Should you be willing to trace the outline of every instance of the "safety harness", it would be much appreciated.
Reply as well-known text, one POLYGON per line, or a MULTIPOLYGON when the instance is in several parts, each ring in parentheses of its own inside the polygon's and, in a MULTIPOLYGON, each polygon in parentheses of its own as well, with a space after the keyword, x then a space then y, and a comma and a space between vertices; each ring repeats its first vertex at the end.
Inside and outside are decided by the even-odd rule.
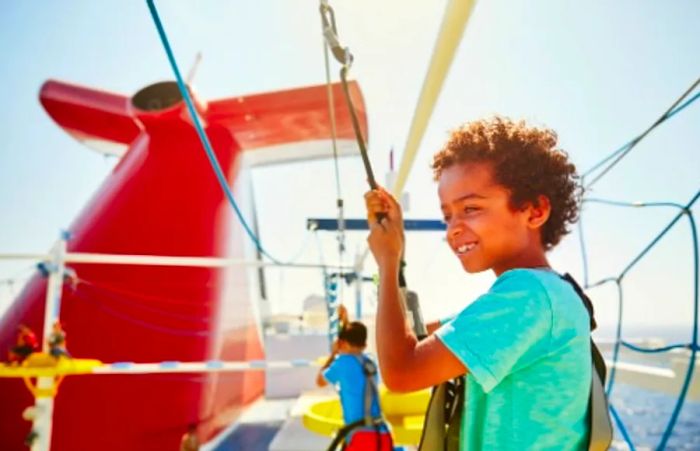
POLYGON ((364 355, 355 355, 361 367, 365 378, 365 387, 363 401, 363 405, 364 417, 356 421, 346 425, 339 430, 327 450, 332 451, 336 450, 339 445, 344 442, 347 436, 355 430, 364 427, 371 427, 375 430, 377 442, 377 451, 381 450, 381 442, 380 429, 382 425, 386 424, 381 414, 376 417, 372 416, 371 410, 373 398, 379 400, 377 386, 375 381, 375 377, 377 373, 377 368, 373 361, 364 355))
MULTIPOLYGON (((431 451, 440 450, 451 451, 458 450, 460 437, 463 408, 465 401, 465 376, 460 376, 452 380, 444 382, 433 389, 424 421, 422 437, 418 449, 422 451, 431 451)), ((606 375, 606 369, 604 359, 594 342, 590 338, 591 354, 592 377, 587 414, 587 422, 589 430, 588 451, 603 451, 608 449, 612 441, 613 431, 608 409, 607 399, 603 386, 606 375)), ((593 305, 590 299, 574 279, 567 273, 560 277, 571 285, 584 305, 589 315, 590 331, 595 330, 597 326, 594 316, 593 305)))

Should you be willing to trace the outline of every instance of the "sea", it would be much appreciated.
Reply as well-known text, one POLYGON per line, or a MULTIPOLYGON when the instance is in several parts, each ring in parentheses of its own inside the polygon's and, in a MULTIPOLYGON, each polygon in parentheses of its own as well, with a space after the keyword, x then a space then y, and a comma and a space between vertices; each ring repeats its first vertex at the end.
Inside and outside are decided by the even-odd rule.
MULTIPOLYGON (((678 397, 617 382, 614 382, 611 392, 610 401, 616 410, 633 445, 635 450, 657 450, 663 436, 668 427, 670 418, 678 402, 678 397)), ((700 402, 685 399, 665 449, 670 450, 700 450, 700 402)), ((665 344, 690 343, 692 336, 692 324, 661 328, 650 327, 627 329, 623 329, 623 340, 632 341, 644 338, 662 339, 665 344)), ((620 361, 671 368, 671 357, 669 353, 653 354, 642 354, 622 348, 619 357, 620 361)), ((626 443, 619 427, 615 425, 613 450, 625 450, 630 449, 626 443)), ((614 337, 610 330, 606 330, 596 338, 610 338, 614 337)), ((699 377, 696 370, 694 377, 696 381, 699 377)), ((609 358, 610 354, 606 352, 604 357, 609 358)))

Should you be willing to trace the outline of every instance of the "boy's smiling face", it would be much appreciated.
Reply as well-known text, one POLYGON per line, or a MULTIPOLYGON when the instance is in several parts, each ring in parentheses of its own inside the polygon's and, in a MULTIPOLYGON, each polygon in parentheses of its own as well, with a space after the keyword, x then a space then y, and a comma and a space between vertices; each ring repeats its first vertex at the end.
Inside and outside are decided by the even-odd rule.
POLYGON ((447 242, 455 253, 466 271, 472 273, 493 269, 497 276, 512 268, 548 266, 541 241, 539 229, 549 216, 549 201, 541 196, 539 200, 540 206, 534 207, 529 204, 519 210, 513 209, 510 204, 510 194, 508 190, 493 179, 491 165, 486 162, 468 162, 455 164, 443 170, 438 180, 438 193, 445 222, 447 226, 447 242))

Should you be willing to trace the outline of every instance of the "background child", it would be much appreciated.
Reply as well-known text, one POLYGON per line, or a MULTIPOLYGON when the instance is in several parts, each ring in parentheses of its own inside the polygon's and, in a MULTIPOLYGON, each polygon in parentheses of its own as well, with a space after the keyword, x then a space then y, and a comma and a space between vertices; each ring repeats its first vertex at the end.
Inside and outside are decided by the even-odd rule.
POLYGON ((20 324, 17 328, 17 334, 16 343, 8 353, 8 361, 13 364, 18 364, 22 362, 31 354, 39 351, 39 346, 37 338, 34 332, 29 327, 24 324, 20 324))
POLYGON ((60 321, 56 321, 52 326, 52 330, 50 335, 48 339, 49 349, 49 353, 55 358, 66 357, 70 357, 66 347, 66 334, 64 330, 60 321))
POLYGON ((579 191, 575 169, 564 152, 556 148, 556 133, 498 117, 469 123, 454 131, 443 149, 434 156, 433 166, 440 203, 447 229, 447 243, 468 274, 492 269, 497 278, 490 290, 442 325, 433 322, 428 331, 434 333, 419 343, 408 326, 399 293, 398 274, 404 243, 401 208, 392 196, 382 188, 366 194, 368 217, 372 224, 368 242, 379 268, 380 281, 377 320, 377 350, 384 383, 392 390, 407 391, 433 386, 466 373, 465 400, 460 435, 460 449, 551 449, 562 450, 586 448, 587 440, 586 416, 591 379, 589 315, 572 287, 551 269, 545 254, 568 232, 567 226, 578 218, 579 191), (376 219, 378 211, 386 214, 379 224, 376 219))
MULTIPOLYGON (((345 425, 349 425, 365 419, 366 409, 365 402, 368 378, 372 378, 375 388, 378 381, 376 367, 369 357, 364 352, 366 347, 367 329, 361 322, 356 321, 347 323, 340 333, 331 354, 317 376, 317 383, 321 388, 331 382, 339 391, 345 425), (374 370, 372 374, 365 374, 368 366, 374 370)), ((382 423, 376 428, 359 425, 350 432, 347 437, 345 450, 392 450, 392 442, 386 425, 382 423)), ((371 395, 370 416, 375 419, 381 419, 381 413, 376 390, 371 395)))

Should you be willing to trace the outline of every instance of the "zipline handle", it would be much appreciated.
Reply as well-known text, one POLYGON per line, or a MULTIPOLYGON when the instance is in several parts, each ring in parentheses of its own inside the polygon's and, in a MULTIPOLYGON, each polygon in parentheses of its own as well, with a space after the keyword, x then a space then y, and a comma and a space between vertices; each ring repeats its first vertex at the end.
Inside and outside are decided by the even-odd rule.
MULTIPOLYGON (((375 190, 379 188, 369 159, 365 141, 359 123, 354 105, 348 87, 347 75, 353 60, 353 57, 348 48, 343 48, 340 44, 338 39, 334 13, 327 0, 321 0, 319 8, 323 24, 323 33, 326 39, 326 43, 330 47, 335 58, 341 64, 340 77, 344 95, 350 114, 353 128, 360 151, 361 156, 370 189, 375 190)), ((416 294, 409 307, 416 327, 415 331, 417 336, 421 338, 427 336, 416 294)), ((398 278, 399 287, 407 294, 407 284, 404 272, 405 262, 402 260, 399 270, 398 278)), ((387 217, 387 213, 379 212, 375 214, 375 218, 379 223, 387 217)))
MULTIPOLYGON (((326 0, 321 0, 319 8, 323 25, 323 33, 327 44, 331 50, 336 60, 342 65, 340 73, 344 95, 349 108, 353 128, 360 151, 368 182, 371 189, 375 191, 378 187, 369 159, 364 137, 363 137, 357 116, 355 107, 350 96, 347 79, 347 74, 353 62, 353 56, 347 47, 343 48, 340 43, 338 38, 334 12, 332 8, 326 0)), ((378 212, 375 216, 377 223, 386 218, 386 214, 378 212)))
POLYGON ((344 65, 341 69, 340 74, 344 95, 349 108, 352 123, 356 138, 360 151, 365 171, 367 176, 367 180, 371 189, 375 191, 379 187, 376 181, 371 164, 368 157, 368 152, 366 147, 365 140, 362 134, 357 116, 355 107, 352 101, 348 86, 347 77, 348 67, 344 65))

